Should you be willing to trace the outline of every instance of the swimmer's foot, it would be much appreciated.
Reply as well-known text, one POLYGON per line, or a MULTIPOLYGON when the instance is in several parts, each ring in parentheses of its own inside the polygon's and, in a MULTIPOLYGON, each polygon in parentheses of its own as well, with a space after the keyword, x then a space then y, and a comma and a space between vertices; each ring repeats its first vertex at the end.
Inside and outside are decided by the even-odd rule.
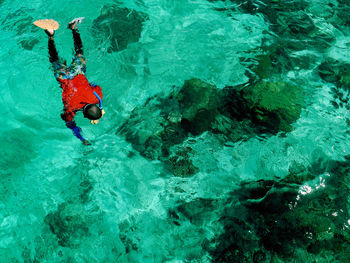
POLYGON ((46 29, 45 32, 48 36, 49 38, 53 39, 55 31, 51 29, 46 29))
POLYGON ((69 21, 68 28, 72 30, 76 30, 78 25, 82 22, 85 17, 81 17, 73 19, 70 23, 69 21))

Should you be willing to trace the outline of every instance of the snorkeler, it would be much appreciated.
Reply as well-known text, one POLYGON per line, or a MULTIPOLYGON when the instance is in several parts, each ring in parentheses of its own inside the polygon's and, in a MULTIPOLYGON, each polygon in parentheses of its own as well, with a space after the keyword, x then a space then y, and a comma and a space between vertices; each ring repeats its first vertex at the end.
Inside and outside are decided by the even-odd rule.
POLYGON ((38 22, 43 21, 48 21, 52 23, 56 23, 54 27, 38 25, 40 27, 44 29, 49 38, 48 40, 49 58, 53 68, 56 80, 59 82, 62 89, 62 99, 64 106, 63 113, 60 115, 65 122, 67 127, 72 130, 73 134, 78 138, 86 145, 91 145, 81 134, 81 128, 77 127, 74 119, 76 112, 82 110, 84 117, 90 119, 92 124, 97 124, 99 120, 105 113, 102 107, 102 103, 103 95, 100 87, 96 85, 89 83, 85 75, 86 69, 86 61, 83 55, 83 48, 81 39, 77 27, 84 18, 75 18, 68 24, 68 28, 73 32, 75 55, 70 66, 67 66, 66 61, 63 62, 59 57, 54 42, 54 34, 59 25, 55 20, 38 20, 38 22))

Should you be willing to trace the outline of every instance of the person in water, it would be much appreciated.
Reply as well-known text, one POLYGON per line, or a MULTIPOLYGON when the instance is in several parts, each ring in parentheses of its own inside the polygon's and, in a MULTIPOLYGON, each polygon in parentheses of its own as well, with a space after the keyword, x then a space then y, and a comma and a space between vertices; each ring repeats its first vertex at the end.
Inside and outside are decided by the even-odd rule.
POLYGON ((84 117, 90 119, 92 124, 97 124, 99 120, 105 113, 102 106, 103 93, 100 87, 91 83, 89 83, 85 75, 86 69, 86 61, 83 54, 83 48, 81 39, 78 30, 77 25, 80 24, 83 18, 78 18, 73 20, 68 24, 68 28, 72 31, 74 42, 75 55, 70 66, 67 66, 66 61, 63 62, 58 56, 54 41, 54 30, 45 30, 45 32, 48 36, 49 59, 54 71, 55 78, 59 82, 62 89, 62 99, 64 107, 61 117, 65 122, 67 127, 72 130, 73 134, 78 138, 86 145, 90 144, 81 134, 81 129, 75 123, 74 118, 77 112, 78 111, 82 110, 84 117))

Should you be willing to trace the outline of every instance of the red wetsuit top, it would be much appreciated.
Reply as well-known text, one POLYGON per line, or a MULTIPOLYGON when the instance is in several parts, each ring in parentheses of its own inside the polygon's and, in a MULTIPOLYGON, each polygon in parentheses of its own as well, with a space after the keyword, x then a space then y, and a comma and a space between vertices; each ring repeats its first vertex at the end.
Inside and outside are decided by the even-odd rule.
POLYGON ((61 117, 67 122, 72 122, 77 110, 81 109, 87 104, 99 104, 99 98, 94 94, 94 90, 102 100, 103 96, 101 89, 101 87, 94 85, 90 85, 85 75, 81 74, 77 74, 73 79, 58 79, 61 85, 62 90, 62 99, 64 106, 64 112, 61 117))
POLYGON ((58 79, 61 85, 62 90, 62 99, 64 106, 64 112, 61 116, 66 123, 67 127, 72 130, 73 134, 83 142, 86 141, 81 134, 81 129, 75 125, 77 124, 73 120, 77 111, 82 109, 86 104, 99 104, 102 108, 102 103, 103 95, 100 87, 89 83, 86 77, 82 74, 77 74, 74 78, 70 79, 58 79), (100 102, 99 97, 101 100, 100 102))

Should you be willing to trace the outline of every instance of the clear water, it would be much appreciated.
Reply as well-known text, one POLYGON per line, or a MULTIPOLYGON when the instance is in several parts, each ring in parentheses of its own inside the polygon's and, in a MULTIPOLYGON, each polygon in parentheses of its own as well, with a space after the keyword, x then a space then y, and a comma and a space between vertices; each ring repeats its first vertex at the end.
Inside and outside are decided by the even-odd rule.
MULTIPOLYGON (((285 178, 295 163, 301 167, 326 166, 329 161, 343 162, 350 150, 349 110, 344 106, 336 108, 332 104, 334 83, 324 81, 317 72, 317 67, 327 58, 337 59, 343 63, 350 63, 350 29, 336 13, 349 6, 346 1, 308 1, 306 9, 301 11, 313 21, 317 30, 333 37, 332 46, 324 48, 310 45, 302 35, 294 36, 279 35, 271 29, 274 25, 260 12, 243 12, 235 1, 177 0, 81 1, 5 0, 1 2, 0 21, 0 115, 5 117, 1 126, 0 195, 0 262, 215 262, 215 258, 204 245, 224 232, 224 223, 219 220, 224 210, 230 206, 223 200, 239 189, 241 182, 285 178), (286 66, 272 77, 295 83, 304 89, 306 102, 300 117, 293 125, 293 130, 285 135, 259 136, 225 145, 208 131, 194 138, 192 160, 199 172, 188 178, 176 177, 165 168, 162 162, 145 158, 121 135, 116 133, 121 124, 125 122, 134 108, 143 105, 146 100, 156 94, 168 95, 174 85, 179 87, 188 79, 197 78, 214 85, 219 89, 248 82, 247 70, 257 55, 263 53, 262 44, 269 46, 280 40, 294 42, 293 38, 300 38, 306 45, 298 50, 289 50, 294 67, 286 66), (81 144, 64 125, 59 116, 62 110, 61 91, 51 71, 48 59, 46 34, 32 25, 33 20, 44 18, 54 18, 62 24, 55 36, 59 54, 69 61, 73 51, 73 43, 70 32, 64 27, 73 17, 86 17, 80 28, 88 64, 87 75, 89 81, 99 84, 104 92, 104 106, 107 113, 99 125, 93 126, 79 115, 76 120, 92 144, 89 148, 81 144), (111 40, 98 38, 91 28, 105 5, 118 6, 145 13, 148 17, 143 23, 140 39, 118 52, 107 52, 111 40), (190 204, 203 199, 214 200, 211 206, 193 207, 193 218, 182 216, 179 224, 175 224, 168 211, 179 210, 179 204, 190 204), (54 223, 61 226, 60 231, 51 228, 54 223)), ((349 252, 349 247, 333 253, 312 253, 305 248, 296 246, 296 253, 291 257, 311 262, 336 262, 341 259, 331 259, 336 253, 349 252)), ((329 185, 322 168, 315 180, 302 184, 300 192, 305 193, 338 186, 329 185)), ((349 228, 348 203, 346 202, 332 213, 342 213, 341 224, 344 232, 349 228)), ((259 8, 274 4, 279 1, 246 1, 259 8)), ((271 252, 274 262, 290 262, 280 254, 271 252)), ((252 262, 237 255, 234 262, 252 262)), ((233 196, 230 204, 238 202, 233 196)), ((289 12, 287 4, 282 11, 289 12)))

